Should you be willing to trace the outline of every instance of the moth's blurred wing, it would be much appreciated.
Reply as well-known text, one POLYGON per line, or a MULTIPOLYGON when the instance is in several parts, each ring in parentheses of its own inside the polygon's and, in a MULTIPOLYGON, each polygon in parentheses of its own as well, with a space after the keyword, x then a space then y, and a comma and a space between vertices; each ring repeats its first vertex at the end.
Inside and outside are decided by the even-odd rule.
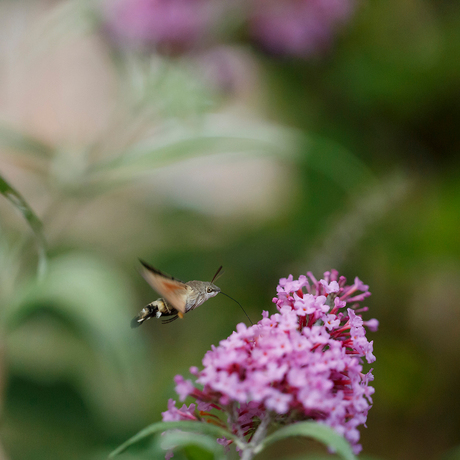
POLYGON ((182 282, 171 277, 154 268, 148 264, 141 260, 140 261, 143 266, 141 273, 144 278, 151 286, 157 292, 172 306, 179 312, 185 314, 187 296, 190 288, 182 282))

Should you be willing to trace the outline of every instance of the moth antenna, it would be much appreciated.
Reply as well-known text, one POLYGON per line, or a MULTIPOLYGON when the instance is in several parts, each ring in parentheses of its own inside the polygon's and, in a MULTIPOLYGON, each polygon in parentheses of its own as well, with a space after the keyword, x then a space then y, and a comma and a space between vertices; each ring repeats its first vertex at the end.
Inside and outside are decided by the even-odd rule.
MULTIPOLYGON (((242 306, 238 301, 231 297, 227 294, 226 294, 221 291, 220 294, 222 294, 226 296, 237 303, 243 311, 251 324, 252 325, 254 325, 250 318, 242 306)), ((219 270, 220 272, 220 269, 219 270)))
POLYGON ((223 270, 222 272, 223 266, 220 266, 214 276, 211 282, 212 285, 216 279, 217 280, 220 276, 224 275, 223 274, 223 270))

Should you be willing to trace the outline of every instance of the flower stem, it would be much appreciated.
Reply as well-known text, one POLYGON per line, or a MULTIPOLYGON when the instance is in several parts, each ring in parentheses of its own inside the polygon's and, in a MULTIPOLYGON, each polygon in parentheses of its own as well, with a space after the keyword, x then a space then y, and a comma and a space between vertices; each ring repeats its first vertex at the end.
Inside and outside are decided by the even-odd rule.
POLYGON ((261 441, 265 438, 267 431, 268 426, 271 420, 270 414, 266 414, 266 416, 262 419, 260 424, 253 436, 251 442, 247 443, 242 453, 241 460, 252 460, 255 454, 257 448, 261 441))

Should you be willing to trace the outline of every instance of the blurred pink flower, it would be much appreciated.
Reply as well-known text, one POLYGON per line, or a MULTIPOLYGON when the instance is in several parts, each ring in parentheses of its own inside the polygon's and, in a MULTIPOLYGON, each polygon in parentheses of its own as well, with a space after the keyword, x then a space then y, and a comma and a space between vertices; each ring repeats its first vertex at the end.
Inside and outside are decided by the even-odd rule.
POLYGON ((250 35, 267 51, 274 54, 301 57, 308 57, 322 52, 330 47, 335 33, 338 28, 347 22, 353 13, 355 4, 354 0, 252 0, 251 12, 249 20, 250 35))
POLYGON ((112 37, 118 42, 129 47, 146 48, 153 48, 166 54, 177 54, 196 47, 210 32, 215 25, 218 18, 217 10, 213 1, 209 0, 110 0, 105 3, 103 12, 107 30, 112 37))
POLYGON ((346 277, 339 277, 337 271, 324 273, 324 280, 317 281, 310 272, 294 281, 292 276, 281 279, 277 289, 278 295, 273 300, 279 312, 270 316, 264 311, 262 320, 248 328, 242 323, 237 325, 237 331, 205 354, 203 361, 204 369, 190 368, 196 379, 195 384, 176 375, 176 389, 181 401, 191 395, 198 403, 198 409, 194 404, 177 409, 173 400, 169 401, 168 410, 163 413, 163 420, 206 420, 217 416, 208 412, 213 408, 226 415, 227 420, 220 423, 239 436, 251 436, 264 419, 270 418, 280 423, 291 423, 303 420, 314 420, 331 426, 351 443, 356 453, 360 451, 358 426, 365 423, 374 390, 368 383, 373 380, 371 371, 364 375, 362 365, 363 359, 370 363, 376 360, 371 351, 373 343, 367 340, 364 326, 370 324, 375 331, 377 320, 364 321, 358 312, 367 311, 357 303, 370 295, 368 288, 357 277, 352 285, 346 285, 346 277))

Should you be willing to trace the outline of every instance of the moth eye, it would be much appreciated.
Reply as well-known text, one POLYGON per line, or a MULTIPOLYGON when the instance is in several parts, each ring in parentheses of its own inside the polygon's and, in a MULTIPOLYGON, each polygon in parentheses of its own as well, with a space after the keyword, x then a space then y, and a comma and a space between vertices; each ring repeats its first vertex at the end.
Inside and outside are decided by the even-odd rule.
POLYGON ((213 292, 213 290, 210 286, 209 288, 208 286, 207 291, 209 293, 213 292))

